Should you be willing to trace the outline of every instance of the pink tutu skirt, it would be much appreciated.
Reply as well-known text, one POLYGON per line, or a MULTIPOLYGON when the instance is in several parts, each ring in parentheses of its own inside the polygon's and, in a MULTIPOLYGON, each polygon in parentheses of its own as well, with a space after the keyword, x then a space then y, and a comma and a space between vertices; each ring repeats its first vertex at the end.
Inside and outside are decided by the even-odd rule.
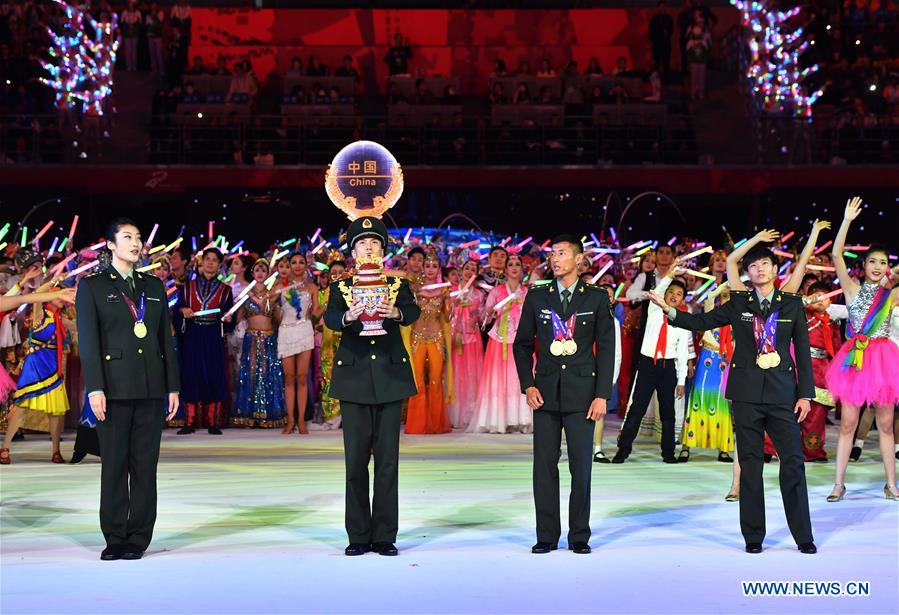
POLYGON ((16 384, 0 364, 0 403, 4 402, 11 393, 16 390, 16 384))
POLYGON ((844 343, 828 367, 826 374, 827 386, 834 399, 855 406, 860 406, 868 404, 891 405, 899 403, 899 345, 887 338, 875 338, 870 340, 863 357, 863 366, 860 371, 854 367, 843 368, 843 363, 854 343, 852 339, 844 343))

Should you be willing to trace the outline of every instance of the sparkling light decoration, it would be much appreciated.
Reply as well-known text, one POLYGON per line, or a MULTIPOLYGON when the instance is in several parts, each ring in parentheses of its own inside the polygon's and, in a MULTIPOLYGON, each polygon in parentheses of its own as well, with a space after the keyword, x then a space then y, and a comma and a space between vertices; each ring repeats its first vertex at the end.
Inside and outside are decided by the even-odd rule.
POLYGON ((115 60, 120 41, 116 15, 112 13, 111 22, 97 22, 87 11, 71 6, 64 0, 52 0, 62 7, 66 17, 59 33, 48 27, 51 44, 48 51, 51 60, 41 60, 42 66, 49 74, 51 78, 41 78, 42 82, 56 91, 56 103, 59 108, 73 107, 77 100, 83 103, 85 112, 98 115, 104 115, 103 101, 112 91, 115 60))
POLYGON ((809 94, 802 83, 819 69, 818 65, 802 68, 799 61, 800 57, 808 48, 809 42, 803 39, 803 28, 794 22, 801 9, 797 7, 785 12, 774 10, 776 4, 773 0, 757 1, 729 0, 742 14, 743 24, 747 31, 748 46, 750 51, 748 77, 755 94, 764 110, 775 112, 790 111, 800 117, 812 118, 812 104, 823 94, 820 90, 809 94))

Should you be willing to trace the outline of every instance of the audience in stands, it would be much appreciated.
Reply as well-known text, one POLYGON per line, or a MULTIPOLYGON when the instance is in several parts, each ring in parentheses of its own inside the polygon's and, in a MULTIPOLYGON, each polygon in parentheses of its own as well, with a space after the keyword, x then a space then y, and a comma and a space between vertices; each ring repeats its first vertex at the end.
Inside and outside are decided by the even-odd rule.
POLYGON ((717 22, 717 18, 710 8, 703 3, 702 0, 690 0, 678 16, 677 22, 680 29, 679 38, 679 45, 681 56, 681 68, 684 73, 688 72, 689 68, 687 52, 687 43, 692 29, 696 22, 696 16, 699 15, 706 29, 711 32, 717 22))
POLYGON ((549 58, 543 58, 540 63, 536 76, 543 78, 548 78, 555 77, 556 73, 550 62, 549 58))
POLYGON ((324 65, 320 64, 318 56, 313 54, 309 56, 306 67, 305 75, 310 76, 327 76, 329 73, 328 67, 324 65))
POLYGON ((591 58, 588 63, 588 65, 584 73, 584 75, 588 76, 593 75, 602 75, 603 71, 601 67, 597 58, 591 58))
POLYGON ((666 0, 660 0, 657 13, 649 21, 649 36, 651 44, 653 61, 663 75, 667 74, 670 68, 672 41, 674 30, 674 21, 668 11, 666 0))
POLYGON ((225 101, 233 104, 252 103, 258 91, 258 87, 250 66, 248 60, 234 64, 234 72, 231 79, 231 83, 225 101))
POLYGON ((805 60, 807 64, 818 64, 819 70, 809 83, 809 90, 823 89, 814 110, 818 132, 829 146, 834 161, 866 163, 899 163, 899 48, 899 15, 895 2, 886 0, 856 1, 822 0, 809 5, 804 15, 810 49, 805 60))
POLYGON ((210 74, 202 59, 200 56, 194 56, 191 64, 185 69, 184 74, 189 75, 203 75, 210 74))
POLYGON ((360 75, 358 71, 353 65, 354 61, 352 56, 348 54, 344 56, 344 64, 335 71, 335 76, 344 77, 353 77, 357 83, 360 81, 360 75))
POLYGON ((152 2, 149 9, 144 18, 144 27, 147 37, 150 66, 151 72, 159 76, 165 75, 165 60, 164 39, 165 11, 161 8, 157 2, 152 2))
POLYGON ((688 31, 686 43, 687 63, 689 70, 691 99, 695 101, 703 100, 705 96, 707 67, 711 57, 712 40, 710 32, 700 11, 693 12, 694 24, 688 31))
POLYGON ((118 22, 121 33, 127 70, 132 71, 136 71, 138 66, 138 49, 142 30, 143 16, 137 7, 137 0, 128 0, 127 8, 120 14, 118 22))
POLYGON ((216 66, 210 74, 218 76, 229 76, 233 73, 227 67, 225 58, 221 56, 217 57, 217 62, 216 66))
POLYGON ((401 33, 397 32, 394 36, 394 45, 389 48, 384 60, 388 66, 388 75, 402 75, 409 74, 409 61, 413 56, 411 48, 407 39, 405 39, 401 33))
MULTIPOLYGON (((177 4, 171 9, 170 16, 171 19, 170 26, 179 28, 180 32, 185 36, 188 44, 190 43, 192 34, 192 25, 191 8, 188 4, 188 0, 177 0, 177 4)), ((186 47, 185 50, 184 63, 186 63, 187 55, 186 47)))

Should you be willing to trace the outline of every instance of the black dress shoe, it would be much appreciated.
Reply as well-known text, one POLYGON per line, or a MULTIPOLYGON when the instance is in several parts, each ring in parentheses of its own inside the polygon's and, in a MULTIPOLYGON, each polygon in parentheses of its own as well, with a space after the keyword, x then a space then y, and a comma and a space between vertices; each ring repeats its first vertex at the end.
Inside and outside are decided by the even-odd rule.
POLYGON ((862 452, 862 448, 857 446, 853 446, 849 456, 849 460, 853 462, 857 462, 860 457, 862 452))
POLYGON ((74 451, 71 459, 69 463, 72 464, 78 464, 86 457, 87 453, 79 451, 74 451))
POLYGON ((125 544, 122 548, 122 552, 121 559, 126 560, 140 560, 144 554, 144 550, 137 546, 132 544, 125 544))
POLYGON ((184 426, 178 430, 177 435, 184 435, 191 434, 195 432, 195 429, 192 427, 184 426))
POLYGON ((669 464, 677 464, 678 462, 677 458, 676 458, 672 455, 670 456, 663 456, 662 459, 664 463, 669 464))
POLYGON ((569 545, 568 549, 572 551, 576 554, 591 554, 592 550, 588 543, 584 542, 577 542, 569 545))
POLYGON ((211 427, 207 430, 210 435, 222 435, 222 431, 218 428, 215 427, 211 427))
POLYGON ((627 459, 628 455, 617 452, 619 453, 616 453, 611 462, 611 463, 615 464, 619 464, 623 463, 627 459))
POLYGON ((806 543, 802 543, 798 545, 798 549, 801 553, 806 554, 817 554, 817 548, 813 542, 808 542, 806 543))
POLYGON ((556 543, 542 542, 537 542, 532 548, 532 554, 545 554, 555 550, 559 547, 556 543))
POLYGON ((726 452, 721 451, 723 452, 719 452, 718 458, 717 461, 725 463, 733 463, 734 461, 732 457, 726 452))
POLYGON ((122 552, 123 550, 122 545, 108 545, 101 553, 101 560, 105 561, 109 561, 118 560, 122 558, 122 552))
POLYGON ((607 464, 611 462, 609 458, 604 455, 603 451, 599 451, 594 454, 593 461, 595 463, 602 463, 607 464))
POLYGON ((746 553, 757 554, 762 552, 762 543, 747 543, 745 549, 746 553))
POLYGON ((358 556, 363 555, 371 551, 371 545, 363 543, 352 543, 346 547, 345 552, 345 556, 358 556))
POLYGON ((393 543, 385 542, 372 543, 372 550, 382 556, 398 556, 398 550, 393 543))

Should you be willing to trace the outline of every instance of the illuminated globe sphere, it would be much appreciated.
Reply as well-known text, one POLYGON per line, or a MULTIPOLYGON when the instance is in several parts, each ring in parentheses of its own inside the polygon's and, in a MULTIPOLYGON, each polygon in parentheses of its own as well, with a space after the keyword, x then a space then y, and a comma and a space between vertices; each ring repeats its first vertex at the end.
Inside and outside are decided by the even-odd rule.
POLYGON ((333 203, 352 219, 362 216, 374 216, 379 217, 399 200, 403 190, 403 177, 401 167, 390 151, 378 143, 371 141, 356 141, 341 149, 328 167, 325 183, 326 192, 333 203))

